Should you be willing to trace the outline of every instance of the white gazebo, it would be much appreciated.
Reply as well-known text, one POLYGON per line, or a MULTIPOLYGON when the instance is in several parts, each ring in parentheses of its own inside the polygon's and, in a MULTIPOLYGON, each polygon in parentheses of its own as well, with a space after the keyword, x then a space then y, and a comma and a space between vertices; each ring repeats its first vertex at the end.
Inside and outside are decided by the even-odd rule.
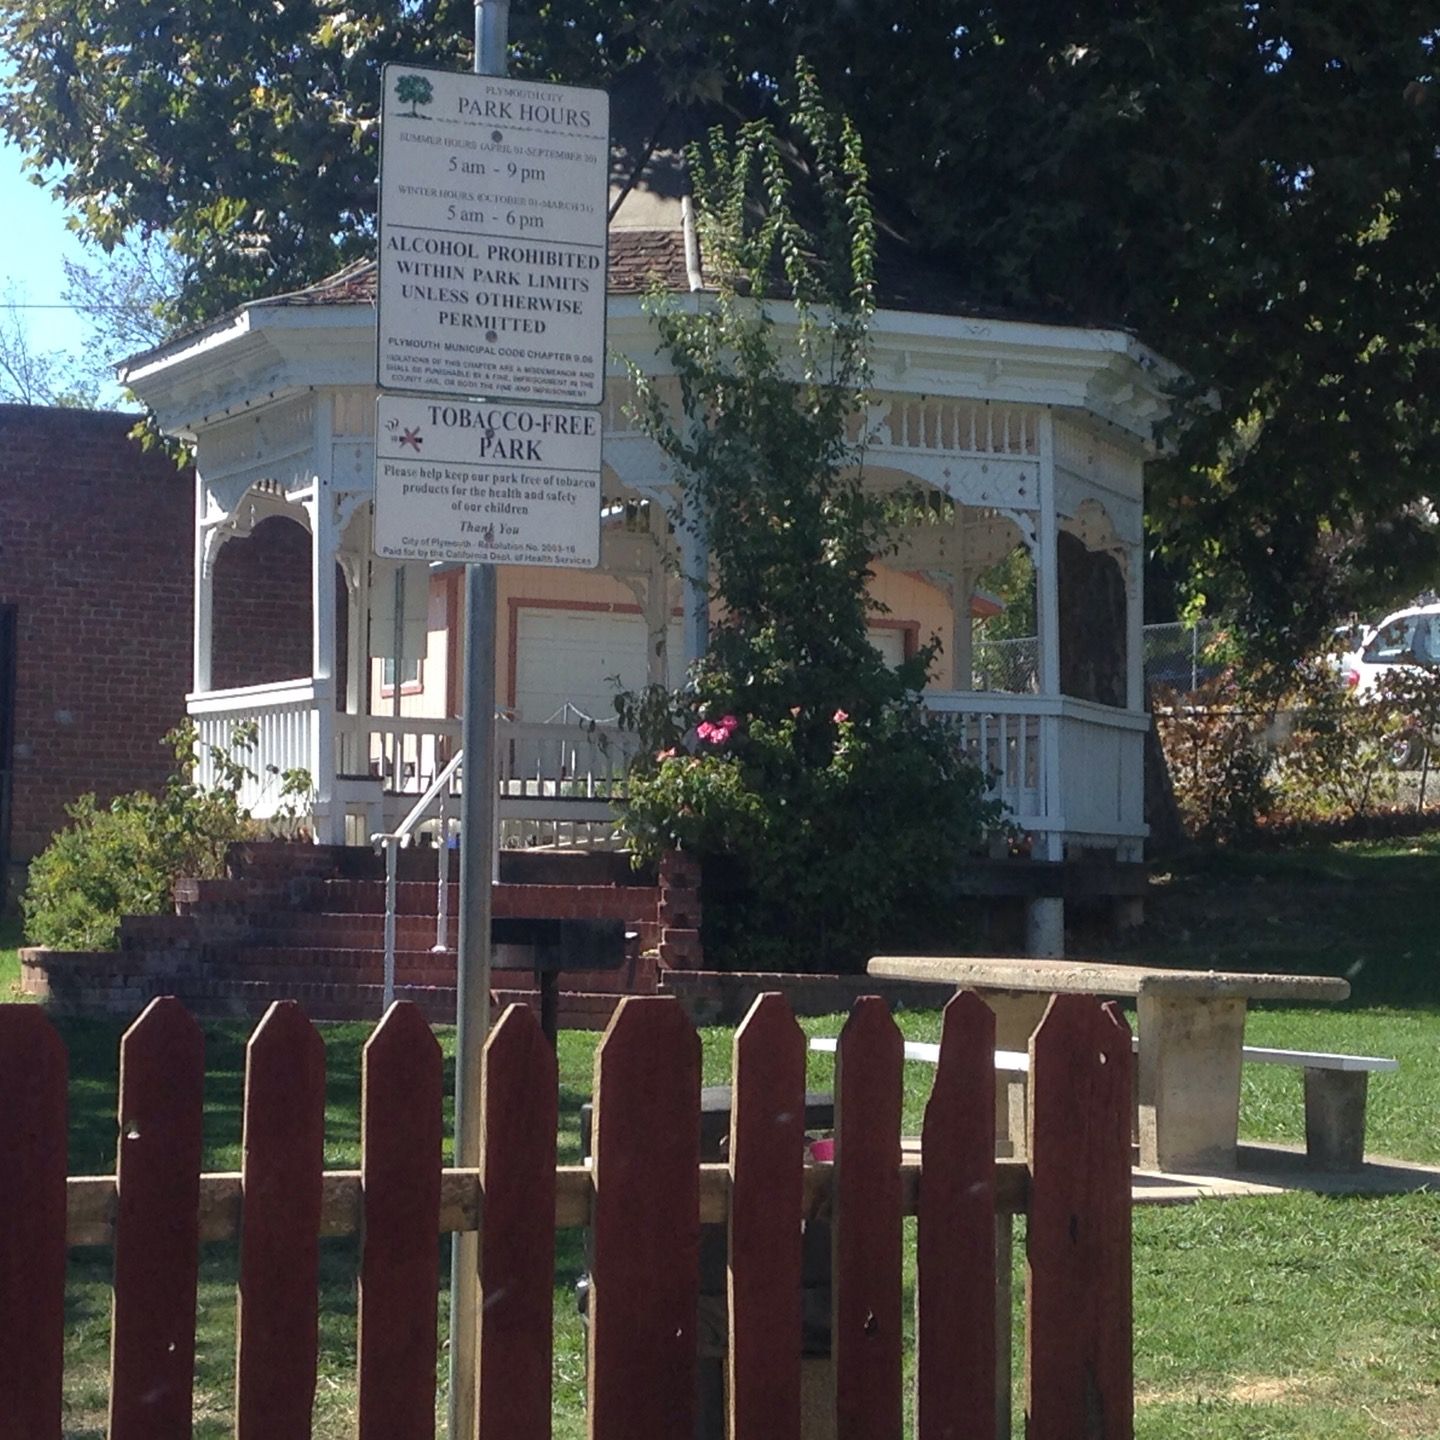
MULTIPOLYGON (((1123 861, 1140 859, 1145 833, 1143 793, 1142 475, 1171 367, 1125 332, 979 314, 942 279, 906 272, 892 285, 884 272, 872 331, 875 391, 867 418, 869 483, 920 485, 929 498, 881 575, 894 643, 941 634, 944 670, 923 700, 985 768, 1037 864, 1098 850, 1123 861), (973 595, 988 568, 1019 548, 1034 570, 1033 664, 1007 689, 978 689, 973 595), (1102 684, 1066 650, 1079 628, 1062 623, 1062 590, 1098 613, 1113 658, 1102 684), (1089 580, 1067 589, 1065 553, 1089 580)), ((370 558, 376 351, 373 265, 362 264, 296 294, 254 302, 127 363, 121 377, 154 412, 162 429, 194 445, 196 469, 193 715, 206 742, 224 743, 236 721, 257 726, 247 801, 258 816, 278 813, 283 774, 308 771, 316 838, 356 844, 406 811, 457 748, 462 587, 456 578, 370 558), (309 672, 216 688, 216 574, 228 545, 283 517, 308 534, 309 672), (423 660, 444 683, 413 679, 423 660)), ((601 571, 500 576, 501 814, 552 826, 603 820, 618 780, 624 738, 591 724, 595 708, 560 689, 596 649, 633 644, 618 664, 628 684, 670 677, 705 644, 704 556, 674 519, 679 495, 661 452, 625 419, 629 385, 621 355, 661 374, 642 297, 655 278, 700 306, 706 301, 684 207, 635 188, 611 229, 601 571)), ((1031 947, 1044 954, 1059 948, 1060 901, 1031 903, 1031 947)))

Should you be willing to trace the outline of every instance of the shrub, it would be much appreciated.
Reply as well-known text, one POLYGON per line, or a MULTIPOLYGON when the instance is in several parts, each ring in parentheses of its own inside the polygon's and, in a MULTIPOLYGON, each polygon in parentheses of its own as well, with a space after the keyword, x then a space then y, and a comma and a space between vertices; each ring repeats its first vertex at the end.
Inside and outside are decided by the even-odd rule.
POLYGON ((1155 720, 1185 828, 1197 840, 1227 842, 1245 838, 1262 826, 1356 820, 1394 806, 1400 794, 1396 757, 1418 753, 1428 765, 1440 737, 1440 673, 1416 667, 1397 667, 1381 676, 1375 690, 1361 697, 1340 686, 1331 663, 1319 658, 1285 670, 1246 676, 1231 668, 1186 698, 1166 691, 1156 698, 1155 720))
POLYGON ((1246 692, 1236 671, 1228 668, 1186 696, 1170 690, 1157 690, 1153 715, 1170 774, 1176 803, 1187 832, 1196 839, 1220 842, 1239 839, 1252 832, 1273 805, 1273 792, 1268 776, 1271 758, 1264 737, 1273 720, 1275 709, 1246 692))
POLYGON ((214 788, 203 790, 193 782, 197 745, 195 728, 187 722, 163 740, 174 751, 176 766, 159 796, 140 791, 118 797, 106 808, 99 807, 93 794, 83 796, 66 808, 71 822, 30 865, 27 887, 22 899, 29 941, 58 949, 103 949, 117 946, 120 918, 126 914, 158 914, 170 909, 173 880, 183 875, 207 878, 222 874, 228 844, 254 835, 256 828, 237 800, 241 782, 251 774, 235 753, 254 745, 253 730, 238 726, 228 749, 213 750, 218 782, 214 788))
POLYGON ((1298 668, 1294 688, 1282 701, 1282 711, 1290 716, 1289 735, 1278 745, 1275 770, 1275 818, 1288 822, 1303 822, 1360 816, 1398 796, 1398 782, 1391 765, 1391 736, 1401 722, 1399 711, 1385 690, 1363 701, 1337 683, 1332 667, 1321 661, 1304 663, 1298 668))
POLYGON ((962 756, 941 726, 930 724, 910 697, 868 704, 862 717, 839 710, 821 718, 798 710, 775 722, 755 713, 743 721, 729 714, 689 727, 689 744, 663 748, 633 773, 623 824, 638 859, 652 859, 668 848, 682 848, 707 860, 706 956, 722 968, 855 969, 876 949, 899 948, 942 934, 953 919, 953 895, 945 876, 999 817, 999 806, 983 799, 984 776, 962 756))

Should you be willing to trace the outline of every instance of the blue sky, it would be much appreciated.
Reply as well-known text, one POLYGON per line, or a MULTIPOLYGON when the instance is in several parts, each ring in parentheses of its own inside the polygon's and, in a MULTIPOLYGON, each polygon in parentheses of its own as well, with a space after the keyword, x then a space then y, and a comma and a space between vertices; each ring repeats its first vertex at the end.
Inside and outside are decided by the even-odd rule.
MULTIPOLYGON (((19 311, 27 329, 32 351, 82 353, 90 340, 89 326, 82 317, 63 307, 64 279, 63 258, 84 259, 83 245, 66 229, 64 209, 22 175, 20 149, 0 142, 0 209, 5 237, 0 254, 0 299, 13 281, 17 300, 27 307, 19 311)), ((101 399, 101 405, 119 405, 119 390, 112 387, 101 399)))

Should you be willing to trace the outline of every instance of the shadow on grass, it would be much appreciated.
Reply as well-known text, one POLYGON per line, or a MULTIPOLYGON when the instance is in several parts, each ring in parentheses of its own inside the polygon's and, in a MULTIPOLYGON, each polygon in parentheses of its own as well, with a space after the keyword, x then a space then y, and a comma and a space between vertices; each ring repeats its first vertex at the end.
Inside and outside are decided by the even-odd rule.
POLYGON ((1440 970, 1436 937, 1440 932, 1440 833, 1383 842, 1308 846, 1282 852, 1217 851, 1157 868, 1142 929, 1120 943, 1103 947, 1108 957, 1187 967, 1339 975, 1351 980, 1353 1006, 1440 1007, 1440 970))

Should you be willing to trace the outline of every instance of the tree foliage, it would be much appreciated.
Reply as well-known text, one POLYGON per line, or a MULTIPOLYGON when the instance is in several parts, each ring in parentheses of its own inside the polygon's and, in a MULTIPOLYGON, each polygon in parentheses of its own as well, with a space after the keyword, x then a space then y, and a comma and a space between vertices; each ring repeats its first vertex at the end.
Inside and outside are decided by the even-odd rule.
MULTIPOLYGON (((551 0, 514 10, 512 72, 608 85, 648 76, 660 115, 700 106, 742 119, 772 112, 800 53, 863 132, 880 209, 911 249, 954 267, 982 307, 1127 325, 1187 369, 1173 455, 1152 480, 1150 516, 1157 543, 1206 597, 1270 650, 1295 650, 1337 611, 1406 595, 1440 563, 1430 492, 1440 456, 1440 367, 1436 347, 1440 109, 1435 6, 1399 0, 1228 0, 981 4, 973 0, 879 0, 863 5, 814 0, 551 0)), ((0 37, 16 71, 0 124, 55 181, 84 231, 108 246, 133 229, 170 231, 190 270, 176 319, 207 315, 237 300, 311 280, 372 245, 379 67, 389 59, 466 69, 470 59, 470 5, 336 7, 313 0, 260 9, 214 0, 178 7, 141 0, 0 0, 0 37)))

